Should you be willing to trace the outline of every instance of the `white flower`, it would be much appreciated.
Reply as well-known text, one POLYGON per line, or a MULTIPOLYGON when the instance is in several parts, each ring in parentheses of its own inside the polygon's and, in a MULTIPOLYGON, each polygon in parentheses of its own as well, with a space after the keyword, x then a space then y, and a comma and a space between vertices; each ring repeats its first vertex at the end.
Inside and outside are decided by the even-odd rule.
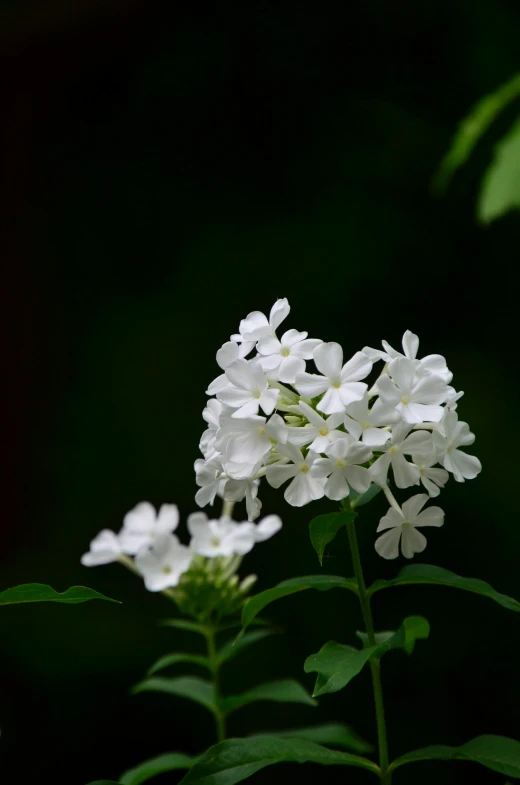
POLYGON ((275 414, 267 421, 265 417, 255 416, 244 418, 221 418, 220 427, 217 435, 216 444, 217 449, 223 454, 223 463, 226 473, 234 479, 243 479, 250 478, 254 472, 255 467, 260 463, 272 447, 271 438, 281 442, 287 441, 287 427, 281 417, 275 414))
POLYGON ((138 552, 135 558, 136 566, 143 577, 146 588, 150 591, 157 592, 177 585, 182 574, 189 569, 193 555, 189 548, 181 544, 176 536, 171 534, 163 534, 158 537, 150 548, 144 547, 138 552))
POLYGON ((407 358, 398 358, 391 361, 388 367, 388 375, 384 374, 377 380, 377 388, 382 402, 387 406, 394 406, 406 423, 438 422, 443 418, 444 410, 441 405, 446 400, 447 390, 447 384, 440 376, 425 372, 420 370, 415 362, 407 358))
POLYGON ((441 468, 433 468, 439 461, 437 450, 432 450, 428 455, 412 455, 412 460, 419 470, 421 482, 429 493, 430 497, 435 497, 439 495, 440 489, 444 487, 449 478, 448 472, 441 468))
POLYGON ((275 464, 267 466, 266 477, 270 485, 275 488, 279 488, 283 483, 292 478, 292 482, 287 487, 284 494, 286 501, 293 506, 300 507, 312 501, 323 497, 324 493, 325 479, 314 477, 311 472, 314 461, 320 456, 310 450, 305 458, 299 449, 293 445, 287 444, 277 448, 278 452, 291 460, 292 464, 275 464))
POLYGON ((251 522, 238 523, 224 516, 217 520, 209 520, 204 513, 194 513, 188 517, 187 526, 192 537, 190 548, 196 553, 208 558, 213 558, 219 556, 228 557, 234 555, 244 555, 252 550, 255 542, 265 541, 279 530, 282 524, 280 518, 274 515, 265 517, 257 526, 251 522))
POLYGON ((288 427, 288 442, 300 447, 310 444, 309 449, 317 453, 324 453, 329 445, 339 438, 344 438, 346 433, 337 430, 337 426, 341 425, 344 417, 342 413, 336 413, 331 415, 326 419, 308 405, 303 400, 298 405, 298 409, 306 418, 310 424, 302 427, 288 427))
POLYGON ((436 430, 433 435, 434 444, 440 455, 439 460, 447 471, 452 472, 456 481, 462 482, 466 479, 474 479, 482 469, 479 459, 462 451, 459 447, 472 445, 476 437, 470 431, 467 423, 458 421, 457 412, 447 412, 442 423, 442 433, 436 430))
POLYGON ((399 545, 401 541, 401 549, 404 557, 410 559, 416 553, 420 553, 425 549, 427 542, 423 534, 417 530, 418 527, 429 526, 439 527, 443 525, 444 519, 444 513, 440 507, 432 506, 421 512, 422 508, 429 498, 426 494, 419 494, 412 497, 405 502, 400 513, 392 507, 380 521, 377 531, 389 530, 375 541, 375 548, 378 554, 386 559, 395 559, 399 554, 399 545))
POLYGON ((226 370, 226 375, 230 384, 218 391, 217 396, 224 403, 236 410, 232 415, 235 419, 257 415, 260 406, 266 415, 273 413, 279 394, 279 389, 270 388, 265 373, 257 362, 238 359, 231 363, 226 370))
POLYGON ((207 460, 197 459, 194 464, 196 478, 196 482, 199 487, 195 497, 196 502, 199 506, 203 507, 208 504, 212 505, 216 495, 223 489, 223 482, 221 478, 223 471, 221 457, 218 453, 214 453, 211 458, 207 460))
POLYGON ((326 393, 317 405, 318 409, 328 414, 339 412, 344 412, 347 405, 362 398, 367 389, 367 385, 359 381, 367 376, 372 368, 372 363, 364 353, 358 352, 343 366, 343 348, 337 342, 323 343, 314 350, 313 356, 316 366, 323 376, 306 373, 299 375, 296 379, 295 385, 300 393, 307 397, 314 397, 326 393))
POLYGON ((256 347, 259 354, 258 361, 262 368, 267 372, 268 378, 287 383, 294 383, 297 375, 303 374, 306 366, 305 360, 312 359, 314 349, 323 342, 318 339, 307 339, 308 333, 291 329, 283 334, 280 340, 274 335, 267 336, 260 338, 256 347))
POLYGON ((240 322, 239 333, 231 336, 231 340, 239 342, 246 341, 258 341, 259 339, 269 335, 274 335, 276 330, 288 315, 290 311, 290 307, 286 297, 277 300, 271 309, 269 319, 261 312, 257 311, 251 312, 245 319, 240 322))
MULTIPOLYGON (((225 371, 228 366, 236 359, 243 359, 250 353, 254 346, 254 342, 248 342, 246 341, 239 343, 231 341, 223 344, 223 346, 217 351, 216 360, 221 369, 225 371)), ((215 394, 230 383, 225 373, 217 377, 209 386, 206 392, 209 396, 215 394)))
MULTIPOLYGON (((419 346, 419 339, 417 335, 408 330, 404 333, 402 341, 403 353, 393 349, 385 340, 381 341, 385 351, 378 350, 368 347, 364 347, 363 351, 375 362, 380 359, 389 362, 394 359, 405 357, 411 360, 416 360, 419 346)), ((447 367, 445 358, 441 355, 433 354, 425 357, 418 361, 424 369, 444 379, 445 382, 449 383, 453 376, 447 367)))
POLYGON ((95 566, 107 564, 117 561, 122 553, 118 536, 112 530, 104 529, 90 542, 90 551, 82 555, 81 562, 84 566, 95 566))
POLYGON ((227 407, 224 407, 221 402, 213 398, 207 400, 207 405, 203 411, 202 416, 209 426, 207 430, 203 432, 199 445, 199 448, 207 460, 211 457, 215 451, 215 439, 222 413, 228 411, 227 407))
POLYGON ((432 437, 430 432, 421 430, 410 433, 412 426, 405 423, 399 423, 393 427, 391 439, 380 449, 384 450, 383 454, 377 458, 370 468, 373 481, 381 486, 386 484, 389 466, 392 466, 395 483, 400 488, 406 488, 419 483, 420 479, 420 473, 417 466, 407 461, 405 455, 418 454, 416 455, 428 454, 432 448, 432 437))
POLYGON ((370 448, 354 440, 349 435, 330 444, 326 452, 328 458, 318 458, 312 465, 312 476, 320 478, 328 477, 325 486, 325 495, 331 500, 341 500, 347 497, 350 491, 350 486, 360 493, 367 491, 371 483, 371 476, 368 469, 358 465, 367 461, 373 456, 370 448))
POLYGON ((383 428, 399 421, 399 415, 395 410, 384 405, 380 399, 376 400, 369 410, 368 394, 364 394, 363 399, 347 405, 344 423, 346 430, 356 439, 361 439, 368 447, 378 448, 391 438, 391 433, 383 428))
POLYGON ((241 502, 245 497, 248 520, 253 521, 259 516, 262 505, 262 503, 258 498, 259 479, 254 480, 246 479, 241 480, 229 479, 225 484, 223 495, 224 501, 241 502))
POLYGON ((179 515, 177 506, 173 504, 163 504, 157 514, 154 507, 148 502, 141 502, 126 514, 123 520, 123 527, 119 535, 122 551, 127 554, 134 555, 143 547, 151 545, 159 535, 170 534, 177 528, 179 521, 179 515))

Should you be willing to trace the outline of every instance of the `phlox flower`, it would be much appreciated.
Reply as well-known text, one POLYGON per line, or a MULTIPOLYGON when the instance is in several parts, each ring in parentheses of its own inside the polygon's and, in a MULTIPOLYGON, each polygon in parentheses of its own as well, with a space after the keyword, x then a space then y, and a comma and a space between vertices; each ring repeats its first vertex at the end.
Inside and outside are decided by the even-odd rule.
POLYGON ((241 342, 245 341, 247 342, 251 341, 255 342, 264 337, 274 335, 276 330, 289 314, 290 308, 287 298, 283 298, 277 300, 271 309, 269 319, 261 312, 257 311, 251 312, 245 319, 241 320, 239 328, 239 334, 231 335, 231 341, 241 342))
POLYGON ((121 545, 118 537, 112 530, 104 529, 90 542, 90 551, 82 555, 81 562, 84 566, 95 566, 107 564, 117 561, 122 553, 121 545))
POLYGON ((317 409, 327 414, 332 414, 338 412, 344 413, 347 405, 362 398, 367 389, 367 385, 361 382, 370 372, 372 368, 372 363, 367 356, 361 352, 357 352, 347 363, 343 365, 343 351, 341 345, 335 342, 323 343, 314 350, 313 355, 315 365, 322 375, 303 373, 296 377, 295 385, 299 392, 306 397, 311 398, 325 393, 317 405, 317 409))
POLYGON ((439 527, 443 525, 444 519, 444 513, 441 508, 434 506, 421 510, 429 498, 426 494, 419 494, 410 498, 403 504, 401 513, 391 507, 378 525, 377 532, 388 530, 375 541, 375 548, 378 554, 386 559, 395 559, 399 554, 399 544, 404 557, 410 559, 416 553, 420 553, 425 549, 427 542, 425 536, 417 530, 418 527, 431 526, 439 527))
POLYGON ((366 446, 373 448, 378 448, 385 444, 391 437, 390 431, 384 428, 401 420, 399 414, 392 408, 384 405, 380 399, 376 400, 370 409, 367 392, 362 399, 347 405, 344 421, 345 429, 356 439, 361 439, 366 446))
POLYGON ((430 432, 425 430, 414 431, 410 433, 412 426, 405 423, 399 423, 393 427, 391 438, 380 449, 384 451, 370 467, 372 481, 382 486, 386 484, 388 471, 391 465, 396 486, 400 488, 406 488, 419 483, 420 479, 420 473, 418 467, 406 460, 406 455, 417 455, 428 454, 432 449, 432 437, 430 432))
POLYGON ((282 525, 280 518, 274 515, 268 516, 257 525, 249 521, 241 523, 236 522, 227 517, 211 520, 202 512, 198 512, 189 516, 187 522, 188 529, 192 537, 190 547, 193 552, 208 558, 214 558, 219 556, 228 557, 234 555, 244 555, 251 551, 255 543, 264 541, 279 531, 282 525))
POLYGON ((265 373, 257 362, 239 359, 232 362, 226 369, 226 376, 230 384, 218 391, 217 395, 218 399, 230 407, 236 410, 231 416, 235 418, 247 417, 258 414, 259 407, 268 415, 274 411, 280 390, 270 388, 265 373))
MULTIPOLYGON (((217 351, 216 358, 217 363, 224 372, 230 364, 237 359, 243 359, 250 353, 254 346, 254 342, 249 342, 245 341, 240 343, 230 341, 223 344, 223 346, 217 351)), ((206 392, 209 395, 214 395, 230 383, 225 372, 212 381, 206 392)))
POLYGON ((314 349, 323 342, 318 339, 307 339, 308 333, 291 329, 283 334, 280 340, 274 335, 270 335, 260 338, 257 345, 258 362, 267 374, 268 378, 287 383, 294 383, 297 376, 302 374, 305 370, 306 365, 305 361, 312 359, 314 349))
POLYGON ((292 480, 284 492, 284 497, 290 505, 300 507, 312 501, 324 497, 325 478, 315 478, 311 472, 314 461, 320 456, 310 450, 305 458, 300 450, 293 445, 287 443, 286 445, 278 445, 277 450, 282 456, 290 459, 292 463, 268 465, 266 472, 266 479, 272 487, 278 488, 285 482, 290 479, 292 480))
POLYGON ((336 440, 345 436, 344 432, 337 430, 337 427, 343 423, 343 414, 339 412, 331 415, 327 418, 322 417, 319 413, 303 401, 300 401, 297 408, 305 417, 310 424, 299 427, 288 427, 288 442, 299 447, 309 445, 309 449, 317 453, 324 453, 327 447, 336 440))
POLYGON ((327 497, 332 500, 342 500, 350 494, 350 486, 360 493, 367 491, 371 483, 371 475, 368 469, 359 465, 369 460, 372 456, 371 449, 345 434, 343 439, 339 439, 328 446, 326 450, 327 458, 319 458, 314 461, 311 472, 314 477, 321 478, 327 478, 324 490, 327 497))
POLYGON ((156 538, 150 547, 145 546, 140 549, 135 558, 135 565, 143 577, 146 588, 150 591, 157 592, 177 585, 182 574, 189 569, 193 555, 189 548, 181 544, 176 536, 171 534, 163 534, 156 538))
POLYGON ((281 417, 275 413, 269 420, 260 416, 254 416, 243 418, 222 417, 216 440, 216 447, 223 456, 222 460, 226 474, 235 479, 247 479, 254 473, 254 469, 264 458, 272 447, 271 438, 282 443, 287 441, 287 427, 281 417))
POLYGON ((443 356, 436 354, 426 356, 420 360, 416 360, 419 346, 419 339, 417 335, 408 330, 403 334, 402 345, 403 351, 402 353, 394 349, 385 340, 381 341, 385 351, 378 350, 368 347, 364 347, 363 351, 375 362, 378 360, 383 360, 387 363, 397 358, 405 357, 410 360, 417 361, 425 370, 442 378, 448 384, 451 380, 453 375, 447 367, 446 361, 443 356))
POLYGON ((480 472, 482 468, 481 463, 477 457, 468 454, 458 448, 462 446, 468 446, 474 443, 475 435, 470 432, 468 424, 458 420, 457 412, 447 412, 441 424, 441 428, 433 433, 433 443, 439 454, 439 461, 445 469, 453 474, 456 481, 462 482, 466 479, 474 479, 480 472))
POLYGON ((439 457, 436 450, 432 450, 431 452, 425 455, 412 455, 412 459, 419 471, 420 477, 420 481, 424 486, 431 497, 435 497, 439 495, 440 489, 444 487, 449 478, 448 472, 441 468, 435 466, 439 461, 439 457))
POLYGON ((447 385, 443 378, 437 375, 420 371, 415 362, 407 358, 397 358, 388 364, 388 374, 381 375, 377 382, 377 387, 382 403, 389 407, 394 407, 406 423, 438 422, 443 418, 444 410, 441 405, 446 400, 447 392, 447 385))
POLYGON ((163 504, 157 513, 154 507, 148 502, 142 502, 137 505, 124 516, 122 528, 119 537, 123 553, 133 555, 137 553, 141 548, 152 545, 158 536, 165 534, 170 534, 177 528, 179 521, 179 514, 177 506, 173 504, 163 504))

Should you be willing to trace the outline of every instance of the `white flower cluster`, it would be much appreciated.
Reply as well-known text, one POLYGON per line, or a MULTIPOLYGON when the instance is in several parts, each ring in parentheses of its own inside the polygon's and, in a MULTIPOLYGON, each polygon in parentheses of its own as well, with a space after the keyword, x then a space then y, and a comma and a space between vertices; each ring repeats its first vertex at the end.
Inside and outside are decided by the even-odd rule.
POLYGON ((372 482, 382 487, 392 507, 382 519, 377 530, 390 529, 376 541, 376 551, 385 558, 397 558, 400 544, 404 556, 409 558, 425 549, 426 540, 416 527, 443 524, 443 512, 436 506, 419 512, 429 498, 424 493, 411 498, 400 508, 387 484, 390 468, 395 485, 402 489, 422 484, 431 498, 438 495, 451 473, 459 482, 476 477, 482 468, 478 459, 459 449, 473 443, 474 437, 467 424, 458 420, 456 405, 462 394, 449 385, 453 377, 441 355, 431 355, 418 359, 419 337, 408 331, 404 334, 401 353, 383 341, 383 351, 366 347, 344 363, 342 346, 307 337, 308 333, 290 329, 279 338, 276 332, 291 310, 287 299, 278 299, 267 318, 262 312, 252 312, 240 323, 239 330, 217 353, 217 362, 223 372, 208 386, 209 399, 202 415, 208 426, 199 443, 204 458, 196 460, 197 502, 201 507, 212 504, 217 495, 230 502, 245 500, 249 520, 254 520, 260 514, 259 485, 263 477, 276 489, 289 480, 284 496, 289 504, 299 507, 324 496, 336 501, 346 499, 351 491, 365 493, 372 482), (383 362, 381 373, 369 390, 366 380, 377 362, 383 362), (306 362, 312 360, 319 373, 307 373, 306 362))
POLYGON ((163 504, 158 511, 148 502, 141 502, 124 516, 122 529, 118 534, 108 529, 102 530, 90 544, 90 550, 81 557, 81 563, 86 566, 94 566, 120 561, 130 566, 143 577, 146 588, 151 591, 160 591, 177 585, 182 575, 188 571, 195 554, 211 559, 218 557, 242 556, 250 552, 257 542, 265 541, 279 531, 282 525, 280 518, 275 515, 266 516, 258 525, 248 521, 239 524, 226 515, 210 521, 204 513, 196 512, 188 517, 187 525, 191 538, 189 546, 183 545, 174 533, 179 523, 179 511, 175 504, 163 504), (130 556, 135 557, 132 563, 130 556))

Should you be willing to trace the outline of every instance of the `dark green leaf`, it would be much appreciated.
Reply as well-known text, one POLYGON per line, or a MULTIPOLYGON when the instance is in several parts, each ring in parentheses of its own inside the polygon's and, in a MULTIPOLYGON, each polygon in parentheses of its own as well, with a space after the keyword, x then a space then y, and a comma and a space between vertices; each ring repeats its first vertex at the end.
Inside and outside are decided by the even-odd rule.
POLYGON ((57 592, 49 586, 43 584, 33 583, 17 586, 0 592, 0 605, 42 602, 56 602, 72 604, 80 603, 95 599, 110 601, 119 603, 119 601, 109 598, 92 589, 81 586, 74 586, 61 593, 57 592))
POLYGON ((246 648, 270 635, 274 634, 277 631, 273 629, 261 629, 245 634, 238 639, 233 639, 222 646, 218 653, 218 661, 220 665, 230 660, 242 652, 246 648))
POLYGON ((337 723, 327 723, 322 725, 271 732, 263 734, 255 734, 256 737, 266 736, 268 737, 304 739, 327 746, 338 746, 343 747, 357 753, 369 753, 374 750, 374 746, 361 738, 355 729, 348 725, 337 723))
POLYGON ((301 763, 310 762, 326 765, 346 765, 359 767, 378 773, 379 769, 373 762, 359 756, 335 750, 331 750, 309 741, 298 739, 283 739, 265 736, 242 739, 233 739, 219 743, 202 755, 182 781, 183 785, 233 785, 246 779, 267 766, 283 762, 296 762, 301 763))
POLYGON ((344 688, 362 669, 366 662, 377 652, 378 646, 369 647, 359 650, 330 640, 318 653, 309 656, 304 663, 305 672, 317 672, 318 675, 313 693, 313 697, 335 692, 344 688))
POLYGON ((193 764, 196 759, 181 753, 173 753, 163 754, 147 760, 135 767, 125 772, 120 778, 120 785, 139 785, 160 774, 174 770, 185 769, 189 769, 193 764))
POLYGON ((252 597, 247 601, 242 612, 242 624, 245 629, 267 605, 276 600, 307 589, 314 589, 322 591, 336 588, 347 589, 357 594, 357 585, 354 578, 346 579, 339 576, 323 575, 315 575, 290 579, 283 582, 274 587, 252 597))
POLYGON ((148 677, 159 671, 168 667, 181 663, 193 664, 210 670, 210 665, 207 657, 200 655, 195 655, 179 652, 181 653, 173 653, 165 655, 158 659, 151 667, 148 671, 148 677))
POLYGON ((354 509, 363 506, 371 501, 382 490, 382 486, 372 483, 368 490, 362 494, 357 492, 352 491, 344 502, 349 502, 351 508, 354 509))
POLYGON ((427 584, 453 587, 482 595, 488 597, 506 608, 516 611, 520 611, 520 604, 517 600, 497 592, 488 584, 482 580, 462 577, 445 569, 432 565, 415 564, 403 568, 394 580, 378 580, 368 590, 369 596, 379 590, 396 586, 415 584, 427 584))
MULTIPOLYGON (((395 635, 395 631, 381 631, 374 634, 375 643, 379 645, 387 641, 395 635)), ((356 634, 358 638, 362 641, 364 649, 365 648, 369 647, 368 636, 366 632, 357 631, 356 634)))
POLYGON ((495 147, 494 159, 486 172, 481 188, 478 207, 478 216, 481 221, 488 223, 512 210, 520 208, 520 120, 512 128, 495 147))
POLYGON ((310 536, 312 544, 318 556, 319 561, 321 566, 323 563, 323 557, 326 545, 333 541, 338 531, 349 522, 354 520, 356 514, 352 511, 345 510, 338 512, 318 516, 311 520, 309 527, 310 536))
POLYGON ((161 625, 175 628, 187 631, 194 632, 198 634, 205 635, 205 631, 203 627, 195 622, 189 620, 181 619, 167 619, 159 621, 161 625))
POLYGON ((318 653, 308 657, 304 665, 305 672, 317 672, 318 676, 314 690, 313 697, 338 691, 345 687, 362 669, 371 657, 380 657, 388 651, 398 648, 404 649, 408 653, 412 652, 417 639, 428 637, 430 628, 428 623, 423 617, 408 617, 403 623, 398 630, 389 637, 384 633, 385 640, 379 639, 377 645, 366 647, 360 650, 332 641, 328 642, 318 653))
POLYGON ((251 703, 261 701, 268 701, 294 703, 300 703, 315 706, 316 702, 311 697, 302 685, 295 681, 290 679, 270 682, 262 684, 244 693, 222 699, 220 706, 223 713, 227 714, 251 703))
POLYGON ((477 762, 492 770, 509 777, 520 779, 520 742, 501 736, 483 735, 468 742, 459 747, 453 747, 441 745, 431 746, 411 752, 395 760, 390 767, 393 770, 404 764, 426 760, 464 760, 477 762))
POLYGON ((152 678, 144 680, 133 687, 132 692, 135 694, 150 691, 167 693, 179 697, 183 697, 189 699, 202 705, 210 711, 214 713, 216 711, 214 699, 214 688, 211 682, 195 677, 179 677, 177 678, 152 678))
POLYGON ((443 160, 433 183, 433 189, 441 192, 445 190, 454 173, 466 162, 479 140, 487 130, 496 117, 510 102, 520 95, 520 75, 516 75, 513 79, 503 85, 496 91, 480 100, 466 117, 460 123, 450 150, 443 160))

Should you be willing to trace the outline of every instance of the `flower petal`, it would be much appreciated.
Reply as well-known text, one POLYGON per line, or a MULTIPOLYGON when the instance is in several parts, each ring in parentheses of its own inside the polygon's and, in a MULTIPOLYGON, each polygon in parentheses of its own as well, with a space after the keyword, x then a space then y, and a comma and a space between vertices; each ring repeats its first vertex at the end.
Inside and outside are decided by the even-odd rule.
POLYGON ((404 353, 407 358, 412 360, 416 359, 417 354, 419 346, 419 339, 417 335, 408 330, 403 334, 402 344, 404 353))
POLYGON ((334 379, 339 378, 341 372, 343 361, 343 350, 340 344, 335 342, 323 343, 316 348, 313 353, 313 357, 317 368, 322 374, 330 379, 334 379))
POLYGON ((403 526, 402 528, 401 549, 404 557, 408 559, 412 558, 415 553, 420 553, 426 548, 427 542, 426 537, 421 533, 417 531, 414 527, 409 525, 410 526, 403 526))
POLYGON ((381 557, 389 560, 396 559, 399 554, 399 543, 401 536, 401 527, 397 527, 380 536, 375 542, 375 550, 381 557))

